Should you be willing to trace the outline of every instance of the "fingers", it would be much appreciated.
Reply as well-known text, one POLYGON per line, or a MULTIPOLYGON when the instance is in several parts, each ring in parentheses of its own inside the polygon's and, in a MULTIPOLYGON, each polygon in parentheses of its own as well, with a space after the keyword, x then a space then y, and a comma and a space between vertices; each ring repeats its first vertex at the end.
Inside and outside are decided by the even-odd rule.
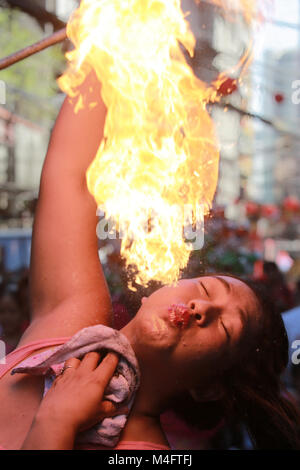
POLYGON ((103 416, 108 417, 112 417, 124 414, 128 416, 129 410, 130 409, 126 406, 120 406, 119 404, 115 404, 107 400, 103 400, 101 404, 102 414, 103 416))
POLYGON ((88 352, 84 357, 81 362, 80 367, 81 370, 90 371, 92 371, 96 369, 98 365, 101 358, 101 354, 97 352, 88 352))
POLYGON ((75 358, 71 358, 66 361, 60 377, 65 376, 73 372, 78 369, 83 372, 87 372, 87 373, 95 371, 98 381, 102 385, 104 389, 108 384, 113 375, 118 364, 119 358, 116 353, 108 353, 99 365, 99 361, 101 360, 101 354, 97 352, 88 352, 82 360, 75 358))
POLYGON ((122 406, 124 407, 122 407, 117 408, 116 406, 116 411, 110 416, 124 415, 128 415, 130 411, 130 409, 126 406, 122 406))
POLYGON ((117 406, 111 402, 106 400, 107 401, 102 401, 101 406, 101 415, 107 417, 111 417, 116 415, 117 413, 117 406))
POLYGON ((119 356, 115 353, 108 353, 106 356, 98 366, 95 371, 96 374, 100 383, 101 383, 104 388, 107 386, 111 379, 114 373, 119 361, 119 356))
POLYGON ((56 378, 54 382, 54 385, 56 385, 65 377, 69 374, 73 372, 78 368, 80 364, 80 360, 76 358, 71 358, 66 361, 61 372, 60 373, 56 378))
POLYGON ((110 401, 106 400, 105 400, 101 402, 101 404, 98 416, 93 419, 85 424, 80 430, 80 431, 84 431, 94 426, 98 423, 102 421, 106 418, 109 418, 124 414, 127 415, 129 414, 129 410, 128 407, 123 407, 118 404, 115 404, 110 401))
POLYGON ((80 364, 81 361, 79 359, 75 358, 70 358, 65 362, 63 370, 63 374, 69 373, 70 372, 78 368, 80 364))
POLYGON ((64 367, 66 368, 67 367, 73 368, 77 369, 79 366, 81 361, 77 358, 71 358, 67 360, 66 359, 64 367))

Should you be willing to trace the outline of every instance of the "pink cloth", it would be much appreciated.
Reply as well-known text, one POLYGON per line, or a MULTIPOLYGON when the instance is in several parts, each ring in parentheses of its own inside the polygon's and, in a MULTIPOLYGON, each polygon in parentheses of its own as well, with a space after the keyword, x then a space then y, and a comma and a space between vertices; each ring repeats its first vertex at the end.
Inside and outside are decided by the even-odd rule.
MULTIPOLYGON (((117 446, 110 450, 170 450, 170 448, 166 446, 154 443, 143 441, 120 441, 117 446)), ((77 446, 76 446, 75 450, 109 450, 107 447, 103 447, 94 445, 79 445, 77 446)))
MULTIPOLYGON (((0 364, 0 379, 9 371, 15 367, 21 362, 30 356, 34 351, 38 355, 40 350, 46 347, 53 348, 53 349, 59 345, 66 343, 70 338, 56 338, 45 340, 41 340, 30 343, 15 350, 6 357, 6 364, 0 364)), ((112 450, 148 450, 170 450, 170 448, 166 446, 154 443, 142 441, 120 441, 116 447, 112 450)), ((85 450, 108 450, 108 447, 96 446, 79 446, 78 449, 85 450)), ((1 445, 0 446, 0 450, 6 450, 1 445)))
POLYGON ((37 355, 41 349, 48 347, 51 349, 65 343, 71 338, 66 337, 64 338, 57 338, 45 340, 41 340, 30 343, 15 350, 6 356, 5 361, 7 362, 4 364, 0 364, 0 379, 10 370, 27 358, 33 353, 37 351, 37 355))
MULTIPOLYGON (((111 351, 118 354, 119 361, 115 372, 105 390, 103 398, 117 404, 121 404, 131 410, 140 382, 140 373, 137 359, 129 341, 121 332, 104 325, 99 324, 81 329, 67 342, 51 351, 45 351, 34 357, 28 358, 12 370, 11 374, 22 373, 36 375, 45 377, 45 395, 51 387, 56 377, 61 373, 66 360, 74 357, 79 358, 92 351, 111 351)), ((122 431, 126 424, 129 412, 122 412, 118 415, 104 419, 88 430, 78 434, 76 441, 87 445, 98 445, 113 448, 117 445, 122 431)))

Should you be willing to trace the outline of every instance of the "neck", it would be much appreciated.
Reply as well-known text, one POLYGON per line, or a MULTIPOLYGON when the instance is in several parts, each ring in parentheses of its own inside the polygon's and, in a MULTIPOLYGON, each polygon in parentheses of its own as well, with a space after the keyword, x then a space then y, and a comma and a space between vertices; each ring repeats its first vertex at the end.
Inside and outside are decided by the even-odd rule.
POLYGON ((172 396, 170 387, 166 383, 165 377, 157 377, 157 368, 149 363, 145 364, 139 354, 135 342, 134 328, 132 328, 132 321, 120 331, 129 340, 138 360, 141 374, 141 383, 136 395, 135 400, 126 425, 121 438, 124 440, 141 440, 158 443, 169 446, 166 438, 160 423, 160 415, 167 407, 168 399, 172 396))
POLYGON ((143 368, 141 368, 141 382, 140 387, 137 393, 134 405, 133 410, 136 414, 144 414, 142 415, 155 418, 159 417, 166 407, 170 395, 167 390, 162 390, 162 387, 158 383, 155 377, 150 374, 143 373, 143 368))
POLYGON ((120 331, 129 340, 138 360, 141 374, 141 382, 132 411, 136 414, 142 415, 154 418, 159 418, 160 414, 164 411, 168 402, 173 395, 174 387, 172 384, 172 380, 166 380, 166 370, 161 370, 152 363, 146 362, 139 356, 138 349, 135 343, 135 338, 134 329, 131 328, 131 322, 120 331))
POLYGON ((148 387, 146 381, 142 380, 140 388, 137 392, 135 400, 126 425, 122 433, 121 440, 126 441, 146 441, 168 446, 169 444, 160 423, 160 414, 163 409, 162 407, 161 400, 157 398, 158 394, 154 387, 148 387))

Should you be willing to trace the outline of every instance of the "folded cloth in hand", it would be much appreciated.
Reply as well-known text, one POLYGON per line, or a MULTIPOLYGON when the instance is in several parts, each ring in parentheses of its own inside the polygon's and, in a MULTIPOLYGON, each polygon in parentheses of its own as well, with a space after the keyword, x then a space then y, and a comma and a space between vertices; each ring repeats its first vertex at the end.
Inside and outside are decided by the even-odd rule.
MULTIPOLYGON (((126 407, 130 410, 134 401, 135 393, 139 387, 140 379, 140 373, 138 363, 134 352, 129 342, 125 336, 118 331, 103 325, 97 325, 91 327, 85 328, 78 332, 67 342, 63 345, 43 352, 29 358, 24 361, 16 368, 12 370, 11 374, 22 373, 45 376, 45 390, 44 395, 48 391, 56 377, 60 374, 63 368, 65 361, 71 358, 81 358, 90 351, 109 351, 117 353, 120 357, 116 371, 105 391, 103 399, 111 401, 116 404, 120 403, 122 408, 126 407)), ((77 443, 92 444, 97 444, 109 447, 114 447, 118 442, 120 434, 126 423, 127 419, 127 415, 121 414, 114 417, 106 418, 95 426, 88 430, 79 434, 76 440, 77 443)))

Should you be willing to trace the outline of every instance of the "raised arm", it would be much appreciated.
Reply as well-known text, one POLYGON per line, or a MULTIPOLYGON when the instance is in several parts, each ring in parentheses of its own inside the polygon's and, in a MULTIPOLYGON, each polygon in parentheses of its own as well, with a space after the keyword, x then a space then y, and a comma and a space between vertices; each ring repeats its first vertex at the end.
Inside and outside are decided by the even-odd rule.
POLYGON ((65 100, 54 127, 42 173, 39 198, 34 225, 30 276, 32 324, 25 335, 25 341, 54 336, 70 336, 83 327, 99 323, 111 325, 111 304, 108 290, 99 259, 96 232, 96 205, 87 188, 85 172, 95 156, 97 149, 102 138, 106 112, 105 106, 100 98, 100 84, 92 73, 82 86, 81 92, 89 97, 87 102, 92 103, 97 102, 97 106, 87 106, 76 113, 69 99, 65 100))

